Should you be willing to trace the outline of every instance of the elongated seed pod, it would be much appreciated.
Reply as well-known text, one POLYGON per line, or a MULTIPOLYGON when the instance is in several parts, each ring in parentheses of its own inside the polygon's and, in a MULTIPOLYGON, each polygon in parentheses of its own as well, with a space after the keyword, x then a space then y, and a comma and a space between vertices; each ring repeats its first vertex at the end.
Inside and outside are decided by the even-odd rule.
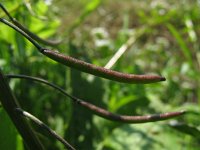
POLYGON ((120 115, 112 113, 104 109, 94 105, 90 103, 75 97, 71 95, 66 92, 61 88, 56 85, 45 80, 40 78, 28 76, 26 75, 6 75, 6 77, 11 78, 18 78, 30 80, 42 83, 47 85, 59 91, 60 92, 64 95, 68 97, 75 103, 89 110, 93 113, 99 116, 108 120, 115 121, 123 123, 144 123, 151 122, 160 121, 168 119, 182 115, 186 112, 184 111, 174 112, 170 112, 161 114, 157 114, 141 116, 132 116, 120 115))
POLYGON ((78 103, 82 106, 84 106, 97 115, 109 120, 114 121, 125 123, 132 123, 130 124, 142 123, 153 122, 165 120, 182 115, 186 112, 185 111, 173 112, 169 112, 161 114, 146 115, 142 116, 132 116, 120 115, 112 113, 106 110, 89 103, 81 100, 78 100, 77 103, 78 103))
POLYGON ((0 21, 9 26, 21 34, 27 39, 42 53, 52 59, 69 67, 71 67, 84 72, 89 73, 93 75, 97 76, 111 80, 120 82, 134 84, 134 83, 139 84, 144 84, 157 82, 161 81, 165 81, 165 78, 160 76, 154 75, 140 75, 128 74, 115 71, 101 67, 76 59, 69 56, 64 55, 58 52, 53 51, 48 49, 43 48, 29 36, 29 32, 25 31, 26 30, 21 29, 21 26, 16 26, 12 24, 6 20, 2 18, 0 18, 0 21))
POLYGON ((43 49, 41 52, 45 55, 52 59, 69 67, 71 67, 84 72, 97 76, 111 80, 125 83, 129 83, 134 84, 132 83, 143 84, 152 83, 161 81, 165 81, 165 78, 160 76, 152 75, 140 75, 128 74, 119 72, 101 67, 85 62, 62 54, 58 52, 46 49, 43 49))

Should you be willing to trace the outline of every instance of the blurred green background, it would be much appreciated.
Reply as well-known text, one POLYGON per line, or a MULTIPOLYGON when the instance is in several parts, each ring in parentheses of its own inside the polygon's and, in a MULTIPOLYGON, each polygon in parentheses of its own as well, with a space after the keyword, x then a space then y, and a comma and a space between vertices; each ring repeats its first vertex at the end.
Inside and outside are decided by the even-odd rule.
MULTIPOLYGON (((161 1, 157 0, 113 0, 81 0, 1 0, 1 2, 17 20, 36 34, 45 39, 58 40, 63 40, 57 47, 46 47, 56 49, 65 54, 101 66, 105 66, 113 56, 127 41, 131 41, 131 45, 111 68, 121 72, 139 74, 158 74, 166 77, 167 81, 160 83, 141 85, 122 84, 92 76, 63 66, 41 55, 27 40, 4 24, 0 23, 0 66, 5 74, 24 74, 43 78, 58 85, 75 96, 116 113, 127 115, 141 115, 171 111, 187 110, 188 112, 185 116, 162 122, 139 124, 124 124, 108 121, 92 114, 83 108, 75 104, 55 90, 43 85, 29 81, 16 79, 9 82, 12 89, 23 109, 31 113, 47 124, 76 148, 80 150, 144 150, 148 149, 157 150, 167 150, 171 149, 182 150, 198 150, 200 146, 200 77, 200 0, 161 1)), ((0 108, 0 149, 13 150, 23 150, 23 141, 1 106, 0 108)), ((54 139, 45 135, 37 126, 33 126, 45 147, 49 150, 64 149, 63 145, 54 139)), ((0 10, 0 17, 6 17, 4 13, 0 10)))

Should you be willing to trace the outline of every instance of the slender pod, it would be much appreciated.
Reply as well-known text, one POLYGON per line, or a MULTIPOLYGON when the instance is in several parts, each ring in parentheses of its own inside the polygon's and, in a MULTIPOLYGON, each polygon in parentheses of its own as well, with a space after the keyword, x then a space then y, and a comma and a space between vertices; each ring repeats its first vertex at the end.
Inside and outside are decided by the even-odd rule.
POLYGON ((141 84, 152 83, 161 81, 165 81, 165 78, 160 76, 154 75, 140 75, 128 74, 115 71, 101 67, 96 66, 92 64, 79 60, 69 56, 64 55, 58 52, 43 48, 36 42, 34 40, 42 42, 36 38, 38 37, 30 31, 19 23, 18 21, 13 18, 1 3, 0 2, 0 6, 5 13, 9 18, 15 25, 11 24, 11 23, 4 19, 0 18, 0 21, 9 26, 20 33, 26 38, 42 53, 52 59, 69 67, 71 67, 87 73, 93 74, 93 75, 97 76, 111 80, 126 83, 136 83, 141 84))
POLYGON ((79 99, 77 99, 77 104, 78 102, 81 106, 85 106, 85 108, 87 108, 95 114, 109 120, 114 121, 125 123, 135 124, 138 123, 144 123, 160 121, 165 120, 182 115, 186 112, 185 111, 173 112, 169 112, 161 114, 155 114, 140 116, 133 116, 121 115, 115 114, 106 110, 89 103, 81 100, 79 99))
POLYGON ((160 76, 154 75, 140 75, 128 74, 115 71, 101 67, 96 66, 92 64, 79 60, 69 56, 64 55, 58 52, 43 48, 36 42, 26 33, 22 30, 9 22, 7 20, 0 18, 0 21, 9 26, 21 34, 31 42, 41 53, 58 62, 63 64, 63 65, 77 69, 84 72, 89 73, 93 75, 108 79, 115 81, 126 83, 134 84, 135 83, 140 84, 155 83, 153 82, 165 81, 165 78, 160 76))
POLYGON ((97 76, 111 80, 126 83, 132 83, 143 84, 156 82, 163 81, 166 79, 163 77, 158 76, 154 75, 140 75, 128 74, 119 72, 101 67, 85 62, 62 54, 58 52, 46 49, 43 49, 42 53, 52 59, 69 67, 71 67, 84 72, 97 76))
POLYGON ((6 75, 6 77, 11 78, 18 78, 30 80, 35 81, 48 85, 53 88, 57 90, 63 94, 68 97, 76 103, 85 108, 89 110, 93 113, 104 118, 109 120, 114 121, 125 123, 143 123, 159 121, 168 119, 179 116, 185 113, 185 111, 175 112, 170 112, 161 114, 157 114, 142 116, 132 116, 120 115, 112 113, 104 109, 94 105, 90 103, 75 97, 71 95, 66 92, 61 88, 56 85, 49 82, 43 79, 35 77, 33 77, 25 75, 6 75))

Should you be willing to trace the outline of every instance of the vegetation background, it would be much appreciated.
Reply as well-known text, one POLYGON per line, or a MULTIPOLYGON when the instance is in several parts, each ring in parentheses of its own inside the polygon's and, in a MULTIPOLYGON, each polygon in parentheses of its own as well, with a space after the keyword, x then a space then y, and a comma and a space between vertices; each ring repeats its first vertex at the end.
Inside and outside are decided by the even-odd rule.
MULTIPOLYGON (((122 45, 126 45, 128 40, 132 39, 132 45, 111 68, 122 72, 138 74, 158 74, 166 77, 167 81, 161 83, 142 85, 123 84, 95 77, 63 66, 39 54, 33 46, 19 34, 1 23, 0 28, 0 66, 5 74, 24 74, 43 78, 60 86, 75 96, 117 113, 129 115, 141 115, 171 111, 187 110, 188 112, 185 116, 162 122, 139 124, 124 124, 108 121, 92 114, 86 110, 73 103, 58 92, 46 86, 29 81, 14 79, 9 82, 12 89, 23 109, 33 114, 47 124, 76 148, 82 150, 94 149, 99 150, 144 150, 149 149, 158 150, 163 149, 190 150, 197 150, 200 146, 200 122, 199 118, 200 110, 200 73, 200 0, 192 0, 163 1, 155 0, 116 0, 112 1, 90 0, 8 0, 1 0, 1 2, 16 19, 36 34, 45 39, 62 40, 61 44, 54 48, 61 52, 79 59, 104 67, 122 45)), ((23 150, 23 141, 1 106, 0 108, 0 149, 13 150, 23 150)), ((48 150, 63 149, 63 145, 43 133, 38 127, 33 125, 43 143, 48 150)), ((5 17, 4 13, 0 10, 0 17, 5 17)))

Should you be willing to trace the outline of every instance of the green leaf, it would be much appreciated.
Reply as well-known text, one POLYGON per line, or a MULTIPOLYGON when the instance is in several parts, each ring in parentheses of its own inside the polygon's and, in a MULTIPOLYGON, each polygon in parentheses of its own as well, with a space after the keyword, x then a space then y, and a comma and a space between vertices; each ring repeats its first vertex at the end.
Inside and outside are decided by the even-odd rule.
POLYGON ((0 109, 0 134, 1 132, 0 137, 0 149, 3 150, 22 150, 22 144, 23 146, 22 140, 16 140, 19 139, 19 135, 16 130, 16 129, 10 119, 6 112, 1 108, 0 109), (20 147, 21 149, 18 148, 20 147))
POLYGON ((93 11, 95 11, 100 4, 101 4, 101 0, 92 0, 94 1, 90 1, 85 7, 85 8, 82 13, 79 17, 79 18, 76 19, 75 22, 74 22, 69 30, 69 32, 71 32, 77 27, 84 21, 85 21, 85 18, 90 15, 93 11))
POLYGON ((192 144, 190 142, 189 138, 186 136, 181 136, 175 132, 172 128, 169 128, 165 125, 158 123, 146 123, 148 124, 128 125, 123 125, 111 131, 111 133, 106 137, 104 137, 104 141, 97 146, 98 150, 106 149, 113 150, 123 150, 121 149, 130 150, 139 150, 143 149, 154 150, 165 150, 174 149, 178 150, 182 149, 199 149, 197 148, 193 148, 192 144))
POLYGON ((167 27, 176 40, 180 47, 185 57, 191 66, 192 67, 194 66, 193 62, 192 53, 191 54, 190 50, 186 44, 186 43, 179 32, 178 29, 174 28, 176 27, 174 26, 173 25, 168 23, 167 26, 167 27))

